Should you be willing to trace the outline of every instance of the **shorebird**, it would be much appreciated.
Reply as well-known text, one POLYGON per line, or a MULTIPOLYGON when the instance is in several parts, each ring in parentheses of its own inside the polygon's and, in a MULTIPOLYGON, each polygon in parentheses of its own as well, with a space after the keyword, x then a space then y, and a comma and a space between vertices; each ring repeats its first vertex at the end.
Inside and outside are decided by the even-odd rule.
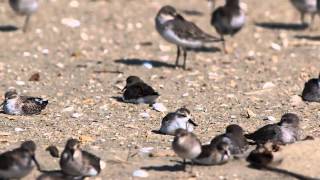
POLYGON ((300 13, 300 18, 302 25, 306 25, 307 23, 305 21, 305 14, 309 14, 311 15, 311 19, 310 26, 312 29, 313 27, 315 17, 318 12, 317 7, 317 0, 290 0, 290 1, 293 5, 300 13))
POLYGON ((270 141, 271 142, 277 144, 290 144, 300 140, 300 138, 299 117, 295 114, 291 113, 287 113, 282 116, 282 117, 279 123, 274 124, 270 124, 262 127, 256 131, 250 134, 246 134, 245 137, 254 141, 258 144, 264 144, 270 141))
POLYGON ((213 146, 214 146, 218 147, 224 145, 222 144, 226 144, 228 145, 228 149, 231 155, 235 156, 236 157, 240 157, 244 156, 249 147, 249 145, 244 135, 243 130, 240 126, 235 124, 230 124, 232 125, 227 126, 226 131, 224 134, 219 135, 212 139, 211 144, 213 146))
POLYGON ((302 94, 302 98, 304 101, 315 102, 320 102, 320 73, 318 78, 310 79, 309 81, 305 83, 304 88, 302 94))
POLYGON ((199 139, 197 138, 195 134, 191 133, 184 129, 178 129, 177 131, 176 129, 174 140, 172 143, 172 148, 177 155, 181 158, 183 159, 184 169, 185 171, 186 169, 186 159, 187 159, 191 160, 199 156, 201 152, 201 143, 199 139))
POLYGON ((217 32, 220 36, 222 41, 225 52, 227 52, 227 49, 224 37, 225 35, 229 35, 233 36, 238 32, 239 32, 244 25, 246 20, 245 14, 243 10, 241 9, 239 4, 239 0, 226 0, 226 2, 224 6, 219 7, 215 10, 213 11, 211 19, 211 25, 215 28, 217 32))
POLYGON ((162 120, 161 126, 159 132, 164 133, 162 134, 174 135, 175 131, 178 129, 185 129, 189 132, 192 132, 194 128, 194 127, 198 126, 192 119, 192 117, 190 111, 186 108, 180 108, 175 111, 176 112, 171 112, 166 115, 162 120))
POLYGON ((23 32, 25 32, 28 30, 28 26, 29 24, 30 18, 38 9, 39 5, 37 0, 9 0, 9 3, 12 9, 19 15, 26 16, 26 18, 23 27, 23 32))
POLYGON ((26 176, 32 171, 35 166, 39 169, 40 169, 39 165, 35 157, 36 145, 33 141, 26 141, 22 143, 20 147, 0 154, 0 179, 20 179, 26 176))
POLYGON ((135 76, 129 76, 126 80, 126 85, 122 91, 124 91, 123 96, 123 101, 126 102, 138 104, 143 103, 150 104, 154 104, 157 98, 160 96, 158 92, 157 92, 150 86, 144 82, 139 77, 135 76))
POLYGON ((205 47, 209 44, 215 42, 220 41, 219 39, 206 33, 202 30, 196 25, 192 22, 186 20, 183 16, 178 13, 174 7, 168 5, 163 7, 162 7, 156 16, 155 20, 156 28, 159 33, 164 39, 170 43, 177 45, 177 55, 175 65, 177 68, 179 65, 179 59, 182 48, 184 58, 183 65, 183 69, 186 69, 187 50, 192 49, 197 49, 205 47))
POLYGON ((192 160, 194 163, 202 165, 219 165, 227 163, 232 157, 230 156, 232 156, 229 150, 228 143, 220 143, 219 146, 215 146, 211 144, 206 145, 202 145, 201 150, 201 154, 192 160))
POLYGON ((46 108, 48 101, 38 97, 22 96, 18 94, 15 90, 10 90, 5 93, 5 99, 3 103, 2 104, 4 113, 12 115, 27 115, 40 114, 42 110, 46 108))
POLYGON ((81 149, 80 147, 80 143, 78 140, 74 139, 69 139, 66 144, 65 148, 61 155, 60 160, 60 165, 62 172, 66 175, 68 175, 74 177, 80 177, 78 178, 84 177, 97 176, 100 172, 103 168, 104 169, 106 164, 98 157, 88 152, 81 149))

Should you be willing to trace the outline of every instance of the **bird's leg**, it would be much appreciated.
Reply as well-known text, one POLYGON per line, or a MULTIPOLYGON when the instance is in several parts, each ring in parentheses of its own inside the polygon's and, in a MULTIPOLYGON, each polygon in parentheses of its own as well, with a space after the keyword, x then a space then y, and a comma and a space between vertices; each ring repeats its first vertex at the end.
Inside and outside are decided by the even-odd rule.
POLYGON ((184 60, 183 65, 183 69, 186 70, 186 64, 187 54, 187 50, 183 48, 183 52, 184 60))
POLYGON ((221 39, 224 53, 227 53, 228 52, 226 43, 223 35, 221 35, 221 39))
POLYGON ((185 173, 186 171, 186 159, 183 159, 183 166, 185 173))
POLYGON ((310 26, 310 30, 314 30, 314 23, 315 15, 317 14, 314 13, 312 14, 311 15, 311 19, 310 26))
POLYGON ((31 15, 27 15, 23 26, 23 31, 24 33, 27 32, 28 28, 31 15))
POLYGON ((305 26, 306 25, 305 18, 305 13, 303 12, 301 12, 300 20, 302 25, 305 26))
POLYGON ((195 162, 191 161, 191 167, 190 174, 194 173, 193 172, 193 167, 194 163, 195 162))
POLYGON ((177 55, 175 65, 177 68, 179 64, 180 51, 180 48, 181 47, 177 46, 177 55))

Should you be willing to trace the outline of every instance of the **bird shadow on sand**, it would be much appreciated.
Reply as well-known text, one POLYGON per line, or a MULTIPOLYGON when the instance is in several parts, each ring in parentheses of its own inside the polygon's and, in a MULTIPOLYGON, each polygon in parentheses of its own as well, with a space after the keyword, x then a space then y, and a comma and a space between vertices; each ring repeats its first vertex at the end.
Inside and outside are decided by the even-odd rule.
POLYGON ((15 27, 17 26, 9 25, 0 25, 0 32, 11 32, 16 31, 20 28, 15 27))
POLYGON ((61 180, 59 179, 68 180, 82 180, 85 178, 83 177, 76 177, 68 176, 64 174, 63 174, 61 170, 51 170, 53 171, 43 170, 45 171, 41 171, 41 175, 37 178, 40 180, 47 179, 54 179, 61 180))
POLYGON ((216 47, 200 47, 202 48, 188 49, 186 50, 196 52, 209 53, 213 53, 220 52, 221 50, 220 48, 216 47))
POLYGON ((301 35, 295 35, 297 36, 293 36, 298 39, 302 39, 314 41, 320 41, 320 36, 319 35, 317 36, 301 35))
POLYGON ((288 176, 293 177, 300 180, 319 180, 319 178, 314 178, 310 177, 300 174, 293 172, 287 170, 274 167, 265 166, 260 168, 259 167, 255 167, 255 166, 250 165, 247 167, 254 169, 260 170, 264 170, 276 173, 281 174, 288 176))
POLYGON ((133 66, 142 66, 146 63, 148 63, 152 65, 152 67, 157 68, 164 67, 171 68, 175 68, 174 64, 171 64, 164 62, 153 60, 149 60, 136 58, 132 58, 130 59, 118 59, 113 61, 116 63, 117 63, 133 66))
POLYGON ((273 29, 286 30, 290 30, 299 31, 307 29, 309 26, 307 24, 295 23, 289 23, 273 22, 256 22, 255 24, 256 26, 268 29, 273 29))
POLYGON ((167 171, 172 172, 185 171, 185 167, 184 165, 179 163, 179 164, 172 165, 168 165, 154 166, 149 166, 141 167, 141 169, 149 171, 153 170, 154 171, 162 171, 160 172, 167 171))

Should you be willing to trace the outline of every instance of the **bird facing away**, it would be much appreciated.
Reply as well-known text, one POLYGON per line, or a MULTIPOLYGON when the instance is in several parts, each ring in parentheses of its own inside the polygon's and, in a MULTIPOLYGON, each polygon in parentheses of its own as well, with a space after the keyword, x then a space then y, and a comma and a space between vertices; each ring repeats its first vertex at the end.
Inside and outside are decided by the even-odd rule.
POLYGON ((238 125, 234 124, 230 124, 232 125, 227 126, 226 131, 224 134, 219 135, 212 139, 211 144, 214 147, 218 147, 224 145, 222 144, 227 144, 228 146, 228 150, 232 156, 239 157, 245 156, 245 154, 249 147, 249 145, 244 135, 243 129, 238 125))
POLYGON ((101 170, 105 168, 105 162, 104 162, 98 157, 88 152, 81 149, 80 147, 80 143, 78 140, 74 139, 69 139, 66 144, 65 148, 61 155, 60 162, 60 166, 63 173, 70 176, 77 177, 84 177, 97 176, 100 172, 101 170))
POLYGON ((302 25, 306 25, 307 24, 305 20, 305 14, 310 14, 311 16, 311 21, 310 26, 312 29, 314 22, 315 16, 317 13, 318 12, 317 7, 317 0, 290 0, 290 1, 293 5, 300 13, 300 18, 302 25))
POLYGON ((304 101, 315 102, 320 102, 320 73, 318 79, 314 78, 315 79, 310 79, 309 81, 305 83, 304 88, 302 94, 302 98, 304 101))
POLYGON ((175 131, 178 129, 185 129, 189 132, 192 132, 194 128, 194 127, 198 126, 192 119, 192 117, 190 111, 186 108, 180 108, 175 111, 176 112, 171 112, 166 115, 162 120, 161 126, 159 132, 169 135, 174 135, 175 131))
POLYGON ((174 140, 172 143, 172 148, 174 151, 179 157, 183 159, 184 168, 186 171, 186 159, 190 159, 191 160, 199 156, 201 152, 201 144, 200 140, 196 137, 196 135, 184 129, 178 129, 177 131, 176 129, 174 140))
POLYGON ((183 68, 186 69, 187 49, 197 49, 205 47, 209 44, 215 42, 220 41, 219 39, 206 33, 202 30, 196 25, 192 22, 188 21, 178 13, 174 7, 168 5, 163 7, 162 7, 156 16, 155 20, 156 28, 159 33, 164 39, 170 43, 177 45, 177 54, 175 66, 178 67, 179 65, 179 59, 182 48, 184 60, 183 64, 183 68))
POLYGON ((225 52, 227 52, 227 48, 224 37, 225 35, 229 35, 233 36, 238 32, 241 30, 245 23, 246 19, 244 11, 240 8, 239 1, 240 0, 226 0, 226 2, 224 6, 219 7, 215 10, 213 11, 211 19, 211 25, 215 28, 217 32, 220 36, 222 41, 225 52))
POLYGON ((9 3, 12 9, 19 15, 26 16, 26 18, 23 27, 23 32, 26 32, 28 29, 28 27, 31 15, 35 13, 38 9, 39 5, 37 0, 9 0, 9 3))
POLYGON ((48 101, 38 97, 22 96, 18 94, 15 90, 10 90, 5 93, 5 99, 3 103, 3 109, 4 113, 12 115, 27 115, 40 114, 42 110, 46 108, 48 101))
POLYGON ((227 143, 220 143, 219 146, 214 146, 210 144, 206 145, 202 145, 201 150, 201 154, 197 157, 191 160, 195 163, 201 165, 219 165, 227 163, 232 157, 231 156, 228 145, 227 143))
POLYGON ((246 134, 245 137, 254 141, 258 144, 264 144, 268 142, 272 142, 272 143, 284 145, 285 144, 290 144, 300 140, 300 138, 299 117, 295 114, 291 113, 287 113, 282 116, 282 117, 279 123, 266 125, 254 132, 250 134, 246 134))
POLYGON ((35 166, 40 170, 39 165, 36 159, 35 158, 36 144, 32 141, 26 141, 22 143, 20 147, 4 153, 0 155, 0 179, 18 179, 22 178, 26 176, 32 171, 35 166))
POLYGON ((274 146, 276 146, 276 145, 269 142, 270 143, 264 144, 258 144, 256 148, 252 151, 251 151, 249 155, 246 159, 251 165, 257 168, 262 168, 270 166, 276 166, 280 164, 283 160, 280 155, 281 154, 276 151, 274 151, 274 146))
POLYGON ((157 92, 150 86, 144 82, 139 77, 135 76, 129 76, 126 80, 126 85, 123 90, 124 92, 122 97, 124 102, 126 102, 138 104, 144 103, 147 104, 154 104, 157 98, 160 96, 158 92, 157 92))

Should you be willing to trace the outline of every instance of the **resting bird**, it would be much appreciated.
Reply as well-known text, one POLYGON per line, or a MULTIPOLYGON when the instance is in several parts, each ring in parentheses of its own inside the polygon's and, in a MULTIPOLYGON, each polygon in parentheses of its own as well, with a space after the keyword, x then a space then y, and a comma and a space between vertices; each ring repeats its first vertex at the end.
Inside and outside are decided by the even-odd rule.
POLYGON ((232 156, 239 157, 245 156, 245 154, 249 147, 249 145, 244 135, 243 130, 240 126, 235 124, 232 124, 226 127, 226 133, 219 135, 213 138, 211 142, 211 145, 216 147, 223 146, 220 144, 227 144, 228 146, 228 150, 232 156))
POLYGON ((32 141, 26 141, 22 143, 20 147, 0 154, 0 179, 20 179, 26 176, 32 171, 36 165, 38 169, 40 169, 39 165, 36 159, 35 158, 36 144, 32 141))
POLYGON ((307 82, 305 83, 304 88, 302 94, 302 98, 304 101, 315 102, 320 102, 320 73, 318 78, 311 79, 307 82))
POLYGON ((194 127, 198 126, 192 119, 191 114, 189 110, 185 108, 180 108, 173 112, 169 113, 163 118, 159 132, 164 133, 162 134, 174 135, 175 131, 178 129, 187 129, 188 132, 192 132, 194 128, 194 127))
POLYGON ((153 88, 141 80, 139 77, 135 76, 129 76, 126 80, 126 85, 123 90, 124 91, 123 96, 123 101, 131 103, 139 104, 142 103, 150 104, 154 104, 156 100, 159 96, 159 93, 154 90, 153 88))
POLYGON ((164 39, 170 43, 177 45, 177 54, 175 66, 178 67, 179 65, 179 59, 182 48, 184 59, 182 68, 186 69, 187 49, 197 49, 205 47, 209 44, 215 42, 220 41, 219 39, 206 33, 197 26, 192 22, 188 21, 183 17, 179 14, 177 12, 175 8, 167 5, 161 8, 157 15, 155 19, 156 28, 159 33, 164 39))
POLYGON ((98 157, 88 152, 81 149, 80 147, 80 143, 78 140, 74 139, 69 139, 66 144, 65 148, 61 155, 60 161, 60 165, 62 172, 66 175, 74 177, 84 177, 97 176, 100 172, 101 170, 105 168, 105 162, 104 162, 98 157))
POLYGON ((40 114, 42 110, 46 108, 48 101, 38 97, 22 96, 18 94, 15 90, 10 90, 5 93, 5 99, 3 103, 2 104, 4 113, 12 115, 27 115, 40 114))
POLYGON ((290 144, 300 140, 300 138, 299 117, 295 114, 291 113, 287 113, 282 116, 282 117, 279 123, 274 124, 270 124, 262 127, 256 131, 250 134, 246 134, 245 137, 252 140, 258 144, 264 144, 268 142, 272 142, 272 143, 284 145, 285 144, 290 144))

